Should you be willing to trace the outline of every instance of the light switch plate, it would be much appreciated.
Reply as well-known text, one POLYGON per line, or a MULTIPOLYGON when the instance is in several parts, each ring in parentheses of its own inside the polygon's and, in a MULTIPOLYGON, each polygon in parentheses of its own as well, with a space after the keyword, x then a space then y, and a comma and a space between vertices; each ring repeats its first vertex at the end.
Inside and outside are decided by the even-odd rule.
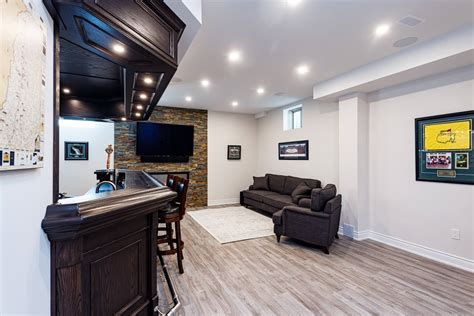
POLYGON ((460 230, 458 229, 452 229, 451 232, 451 238, 456 240, 460 240, 460 230))

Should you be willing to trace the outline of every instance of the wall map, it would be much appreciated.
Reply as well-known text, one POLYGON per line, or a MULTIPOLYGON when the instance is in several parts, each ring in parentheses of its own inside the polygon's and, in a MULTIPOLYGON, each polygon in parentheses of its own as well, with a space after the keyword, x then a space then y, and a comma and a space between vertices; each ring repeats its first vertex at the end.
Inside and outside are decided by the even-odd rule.
POLYGON ((43 167, 44 125, 44 102, 46 55, 46 46, 47 38, 46 27, 40 17, 33 13, 31 4, 18 0, 0 2, 1 11, 4 18, 0 32, 1 51, 0 70, 0 171, 18 169, 43 167))

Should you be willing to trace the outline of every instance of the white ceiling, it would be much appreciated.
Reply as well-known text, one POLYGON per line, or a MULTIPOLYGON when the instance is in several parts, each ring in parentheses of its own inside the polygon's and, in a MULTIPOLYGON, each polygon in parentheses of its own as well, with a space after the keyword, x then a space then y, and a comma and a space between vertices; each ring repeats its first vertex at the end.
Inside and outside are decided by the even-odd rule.
POLYGON ((158 105, 183 107, 245 113, 257 113, 294 102, 312 96, 312 87, 317 83, 404 49, 393 47, 393 43, 402 38, 413 36, 420 38, 417 44, 473 23, 473 1, 469 0, 302 0, 297 7, 289 7, 286 0, 202 0, 202 27, 181 62, 175 76, 183 81, 170 84, 158 105), (396 22, 409 15, 424 19, 424 23, 411 28, 396 22), (391 30, 387 35, 377 38, 373 35, 375 27, 382 23, 391 23, 391 30), (237 64, 228 63, 227 54, 232 48, 242 52, 242 61, 237 64), (302 78, 295 73, 296 66, 303 63, 310 67, 310 72, 302 78), (200 80, 204 78, 209 79, 211 83, 207 88, 201 87, 200 80), (263 85, 267 92, 263 95, 258 95, 255 89, 263 85), (230 103, 235 100, 239 102, 239 106, 233 108, 230 103), (193 102, 185 102, 185 96, 192 96, 193 102), (284 96, 273 95, 283 92, 284 96))

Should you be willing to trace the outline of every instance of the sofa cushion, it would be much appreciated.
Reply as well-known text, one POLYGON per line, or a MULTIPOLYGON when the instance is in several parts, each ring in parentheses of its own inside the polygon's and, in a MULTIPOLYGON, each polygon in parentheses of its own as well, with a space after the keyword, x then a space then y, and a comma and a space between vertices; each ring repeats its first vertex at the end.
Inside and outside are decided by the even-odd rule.
POLYGON ((263 203, 267 204, 273 207, 280 209, 284 207, 284 206, 295 205, 292 201, 291 196, 287 195, 277 194, 272 194, 274 195, 264 196, 263 199, 263 203))
POLYGON ((294 190, 300 183, 304 183, 303 180, 303 179, 291 176, 287 176, 285 181, 284 188, 282 193, 287 195, 291 195, 294 190))
POLYGON ((323 211, 325 206, 327 202, 328 201, 335 197, 337 192, 336 187, 335 185, 331 184, 327 184, 324 188, 320 189, 313 189, 311 195, 311 209, 314 211, 319 212, 323 211))
POLYGON ((286 176, 270 174, 265 175, 268 177, 268 183, 270 191, 273 191, 279 193, 283 193, 285 184, 286 176))
POLYGON ((303 198, 299 200, 298 205, 300 207, 311 208, 311 198, 303 198))
POLYGON ((267 176, 261 177, 255 177, 255 176, 253 177, 254 181, 253 186, 253 190, 269 190, 268 183, 268 178, 267 176))
POLYGON ((298 204, 298 203, 301 198, 310 196, 312 188, 308 187, 305 183, 301 183, 295 187, 291 194, 292 202, 296 204, 298 204))
POLYGON ((311 188, 313 189, 316 188, 321 188, 321 181, 313 179, 302 179, 303 182, 311 188))
POLYGON ((243 191, 243 195, 245 199, 246 198, 252 199, 256 201, 262 202, 264 196, 273 195, 277 195, 279 194, 271 191, 263 190, 251 190, 249 191, 243 191))

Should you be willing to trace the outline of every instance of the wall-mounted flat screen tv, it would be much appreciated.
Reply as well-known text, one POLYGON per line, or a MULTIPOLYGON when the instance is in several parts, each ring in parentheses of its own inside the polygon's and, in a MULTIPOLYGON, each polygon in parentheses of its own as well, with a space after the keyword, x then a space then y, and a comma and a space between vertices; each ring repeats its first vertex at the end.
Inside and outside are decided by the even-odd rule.
POLYGON ((184 125, 163 124, 148 122, 137 122, 137 140, 136 147, 137 155, 144 156, 193 156, 194 138, 194 126, 184 125))

